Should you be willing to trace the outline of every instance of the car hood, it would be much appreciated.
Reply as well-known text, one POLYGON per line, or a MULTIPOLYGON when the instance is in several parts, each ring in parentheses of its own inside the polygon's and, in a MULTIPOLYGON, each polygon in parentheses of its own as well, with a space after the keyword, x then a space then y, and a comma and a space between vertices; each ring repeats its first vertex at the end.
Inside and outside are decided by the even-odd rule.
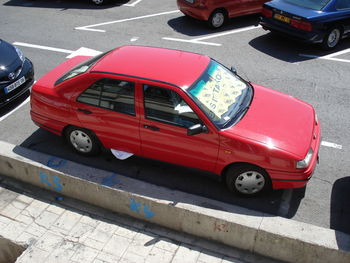
POLYGON ((254 89, 254 96, 249 109, 243 118, 235 125, 224 131, 230 134, 246 138, 249 140, 265 145, 270 148, 277 148, 293 155, 299 159, 303 159, 306 155, 309 149, 311 143, 315 120, 315 113, 312 106, 291 96, 257 85, 253 85, 254 89))
POLYGON ((0 40, 0 76, 6 75, 11 72, 12 72, 18 68, 21 64, 22 63, 14 47, 10 44, 4 41, 0 40))
POLYGON ((58 79, 65 73, 71 69, 75 66, 91 57, 83 56, 77 56, 72 58, 65 61, 57 66, 42 77, 37 81, 33 88, 39 87, 44 88, 53 88, 56 81, 58 79))
POLYGON ((272 8, 278 9, 291 14, 309 19, 315 19, 321 16, 324 16, 326 10, 322 11, 314 10, 298 6, 287 2, 282 0, 275 0, 267 3, 265 4, 269 6, 272 8))

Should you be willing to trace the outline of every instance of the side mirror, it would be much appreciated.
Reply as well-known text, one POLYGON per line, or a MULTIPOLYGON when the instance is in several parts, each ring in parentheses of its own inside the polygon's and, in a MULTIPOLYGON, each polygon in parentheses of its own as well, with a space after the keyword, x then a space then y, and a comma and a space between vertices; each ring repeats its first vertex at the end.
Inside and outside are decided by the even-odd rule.
POLYGON ((201 124, 196 124, 192 126, 187 129, 187 135, 190 136, 202 133, 203 132, 208 132, 208 130, 206 126, 201 124))
POLYGON ((237 75, 237 71, 235 67, 233 66, 232 65, 230 69, 231 71, 232 72, 237 75))

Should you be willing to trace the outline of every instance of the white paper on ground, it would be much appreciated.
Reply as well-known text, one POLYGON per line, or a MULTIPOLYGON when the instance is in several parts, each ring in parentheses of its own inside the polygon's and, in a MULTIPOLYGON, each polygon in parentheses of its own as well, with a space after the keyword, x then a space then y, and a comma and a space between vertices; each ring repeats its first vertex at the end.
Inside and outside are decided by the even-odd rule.
POLYGON ((134 154, 130 153, 121 151, 113 149, 111 149, 112 154, 117 158, 121 160, 124 160, 132 156, 134 154))

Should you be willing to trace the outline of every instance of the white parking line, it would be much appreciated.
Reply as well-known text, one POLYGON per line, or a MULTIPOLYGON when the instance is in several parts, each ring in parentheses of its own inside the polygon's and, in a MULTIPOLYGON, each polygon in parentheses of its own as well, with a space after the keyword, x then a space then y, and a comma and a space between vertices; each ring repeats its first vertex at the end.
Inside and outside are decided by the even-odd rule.
POLYGON ((12 44, 19 46, 21 46, 33 48, 46 50, 64 53, 69 54, 66 58, 71 58, 75 56, 95 56, 102 53, 103 52, 99 51, 96 50, 83 47, 82 47, 75 51, 64 49, 51 47, 33 44, 26 43, 20 42, 15 42, 12 44))
POLYGON ((342 62, 350 63, 350 60, 345 59, 335 58, 337 56, 345 54, 350 53, 350 48, 338 52, 323 56, 319 56, 307 54, 299 54, 299 56, 311 58, 322 59, 335 61, 342 62))
POLYGON ((22 46, 27 47, 40 49, 52 51, 64 53, 66 53, 70 54, 74 52, 75 51, 68 50, 66 49, 56 48, 45 46, 32 44, 20 42, 14 42, 13 44, 18 46, 22 46))
POLYGON ((170 14, 180 12, 179 10, 176 10, 172 11, 164 12, 148 15, 131 18, 118 20, 112 21, 96 24, 79 27, 74 28, 78 30, 83 30, 99 32, 106 32, 106 30, 94 29, 91 28, 93 27, 97 27, 105 25, 109 25, 112 24, 125 22, 130 21, 143 19, 152 17, 170 14))
POLYGON ((123 4, 122 6, 134 7, 143 0, 138 0, 133 3, 129 4, 123 4))
POLYGON ((329 147, 337 149, 342 149, 342 145, 337 144, 325 141, 322 141, 321 144, 323 146, 329 147))
POLYGON ((29 102, 30 98, 29 96, 25 101, 24 101, 18 106, 11 111, 4 115, 5 116, 0 117, 0 122, 4 120, 9 116, 15 112, 20 108, 29 102))
POLYGON ((189 39, 191 40, 185 39, 177 38, 165 37, 161 38, 165 40, 166 40, 182 42, 187 42, 195 44, 199 44, 216 46, 220 46, 223 44, 209 42, 205 42, 202 40, 205 40, 220 37, 227 35, 235 34, 237 33, 244 32, 249 30, 256 29, 262 27, 259 25, 257 26, 250 26, 243 28, 232 30, 226 32, 214 34, 207 35, 207 36, 194 39, 189 39))

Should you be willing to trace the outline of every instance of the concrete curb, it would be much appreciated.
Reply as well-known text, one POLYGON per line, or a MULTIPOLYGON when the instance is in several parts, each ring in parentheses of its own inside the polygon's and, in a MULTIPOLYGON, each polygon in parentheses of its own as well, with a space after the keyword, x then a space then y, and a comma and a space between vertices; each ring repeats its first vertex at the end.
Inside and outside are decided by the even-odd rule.
POLYGON ((69 196, 100 207, 141 219, 172 229, 219 242, 234 247, 242 249, 287 262, 350 262, 350 236, 340 232, 258 212, 181 192, 172 190, 146 183, 120 175, 82 165, 0 141, 0 174, 50 190, 55 191, 60 195, 69 196))

